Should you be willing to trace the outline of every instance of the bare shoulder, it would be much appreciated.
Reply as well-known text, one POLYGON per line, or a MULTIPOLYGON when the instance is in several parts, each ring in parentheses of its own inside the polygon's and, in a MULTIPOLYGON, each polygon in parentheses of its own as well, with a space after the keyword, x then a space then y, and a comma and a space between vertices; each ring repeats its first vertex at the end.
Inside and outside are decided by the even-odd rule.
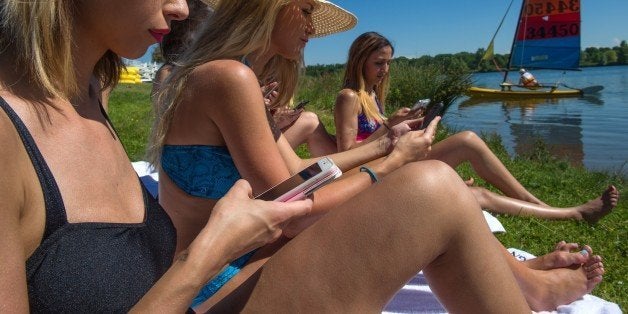
POLYGON ((341 90, 338 94, 336 98, 336 102, 335 107, 336 110, 347 111, 349 110, 354 112, 358 112, 360 108, 359 105, 359 99, 358 95, 354 90, 347 88, 341 90))
POLYGON ((0 110, 0 147, 3 147, 0 151, 0 186, 0 198, 4 201, 0 202, 2 208, 0 209, 5 215, 7 210, 19 210, 23 205, 25 192, 24 187, 25 173, 28 172, 29 158, 25 150, 21 140, 13 123, 6 114, 4 110, 0 110))
MULTIPOLYGON (((25 255, 30 256, 40 238, 28 229, 27 219, 32 217, 25 212, 25 208, 30 207, 26 203, 28 192, 26 186, 26 178, 31 178, 33 171, 27 172, 23 165, 28 158, 15 127, 3 110, 0 109, 0 221, 0 261, 0 282, 11 283, 11 285, 0 288, 0 297, 3 301, 4 308, 13 311, 22 308, 26 309, 28 302, 26 294, 25 255)), ((43 226, 40 232, 43 233, 43 226)))
POLYGON ((239 91, 240 89, 250 85, 259 86, 255 73, 247 66, 235 60, 215 60, 206 63, 195 68, 188 77, 187 86, 198 92, 202 92, 214 93, 219 92, 220 94, 239 91))

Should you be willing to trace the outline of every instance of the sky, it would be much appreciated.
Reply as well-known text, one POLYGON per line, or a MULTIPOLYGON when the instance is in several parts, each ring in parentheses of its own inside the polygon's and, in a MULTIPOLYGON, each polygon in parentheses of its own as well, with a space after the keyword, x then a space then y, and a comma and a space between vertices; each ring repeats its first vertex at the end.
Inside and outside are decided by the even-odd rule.
MULTIPOLYGON (((310 40, 305 50, 305 65, 345 63, 349 46, 356 37, 367 31, 376 31, 388 38, 395 47, 395 57, 402 56, 414 58, 426 55, 432 56, 445 53, 474 52, 487 46, 508 7, 510 0, 333 0, 331 1, 353 13, 359 19, 356 27, 348 31, 310 40)), ((583 49, 587 47, 616 47, 623 40, 628 41, 628 0, 581 0, 581 45, 583 49)), ((521 1, 515 0, 495 41, 495 53, 500 54, 508 53, 514 36, 515 25, 521 5, 521 1)), ((146 55, 142 60, 151 60, 146 55)))

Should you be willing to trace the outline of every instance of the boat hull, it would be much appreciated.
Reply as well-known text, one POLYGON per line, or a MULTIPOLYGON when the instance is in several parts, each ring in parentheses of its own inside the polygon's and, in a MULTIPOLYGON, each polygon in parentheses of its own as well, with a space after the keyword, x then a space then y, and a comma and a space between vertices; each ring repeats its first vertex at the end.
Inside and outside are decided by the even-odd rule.
POLYGON ((557 89, 541 90, 505 90, 488 88, 478 87, 471 87, 467 90, 467 94, 471 97, 498 98, 536 98, 559 97, 577 97, 582 95, 582 90, 561 90, 557 89))

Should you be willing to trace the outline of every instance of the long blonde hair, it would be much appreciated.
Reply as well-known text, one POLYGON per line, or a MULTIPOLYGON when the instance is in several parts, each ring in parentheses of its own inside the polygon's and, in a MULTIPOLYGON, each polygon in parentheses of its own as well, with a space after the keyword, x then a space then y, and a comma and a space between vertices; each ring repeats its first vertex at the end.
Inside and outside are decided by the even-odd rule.
POLYGON ((367 92, 364 76, 364 66, 367 60, 372 53, 384 47, 390 46, 394 54, 394 48, 388 39, 376 32, 368 32, 362 34, 355 39, 350 48, 343 81, 344 83, 344 88, 348 88, 354 90, 358 95, 362 111, 369 120, 374 120, 382 124, 383 119, 382 115, 385 109, 385 102, 389 88, 389 75, 385 76, 380 84, 375 87, 376 96, 381 105, 382 114, 370 95, 371 88, 370 85, 367 92))
MULTIPOLYGON (((241 60, 254 51, 268 51, 276 18, 281 8, 288 4, 290 0, 226 0, 219 3, 206 26, 191 45, 176 63, 173 72, 165 81, 161 90, 157 93, 154 111, 156 115, 148 146, 147 159, 155 165, 159 165, 161 149, 179 103, 182 91, 190 74, 196 67, 213 60, 224 59, 241 60)), ((300 71, 302 67, 302 60, 289 60, 277 55, 272 58, 266 65, 258 79, 262 82, 272 79, 280 82, 278 104, 287 104, 295 91, 300 71)))
MULTIPOLYGON (((78 83, 75 76, 72 50, 73 40, 71 35, 76 11, 77 1, 63 0, 35 1, 11 0, 1 0, 0 5, 0 54, 9 53, 15 60, 16 64, 23 72, 24 78, 45 92, 46 96, 68 98, 75 95, 78 91, 78 83)), ((120 58, 109 50, 99 61, 94 70, 94 74, 100 81, 105 88, 114 86, 118 79, 122 63, 120 58)))

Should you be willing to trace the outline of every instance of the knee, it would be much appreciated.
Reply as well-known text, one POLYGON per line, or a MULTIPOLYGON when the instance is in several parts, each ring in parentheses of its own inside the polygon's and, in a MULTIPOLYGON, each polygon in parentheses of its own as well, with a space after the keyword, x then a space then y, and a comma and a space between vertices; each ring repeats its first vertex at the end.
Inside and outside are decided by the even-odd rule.
POLYGON ((423 160, 425 161, 416 162, 408 164, 399 169, 402 177, 399 181, 404 182, 403 186, 410 188, 418 186, 423 186, 429 189, 435 189, 441 186, 446 186, 450 184, 464 184, 456 172, 447 164, 438 160, 423 160))
POLYGON ((314 130, 319 126, 320 122, 319 118, 318 117, 315 113, 307 111, 303 111, 305 112, 302 112, 299 118, 304 129, 310 130, 310 132, 314 130))
POLYGON ((485 142, 474 132, 472 131, 463 131, 461 132, 456 134, 464 145, 469 147, 486 146, 485 142))

